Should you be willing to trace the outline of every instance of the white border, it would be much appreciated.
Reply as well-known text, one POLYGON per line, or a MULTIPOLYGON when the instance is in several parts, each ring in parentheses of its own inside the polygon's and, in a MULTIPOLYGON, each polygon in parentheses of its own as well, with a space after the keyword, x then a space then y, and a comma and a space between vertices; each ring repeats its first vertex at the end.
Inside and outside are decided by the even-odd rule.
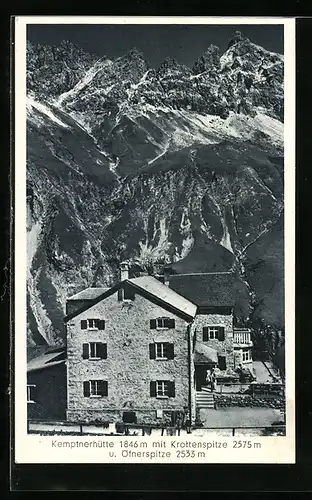
MULTIPOLYGON (((295 266, 295 19, 278 17, 273 18, 261 17, 256 18, 240 17, 157 17, 144 16, 136 17, 109 16, 105 17, 37 16, 17 16, 15 20, 15 233, 15 288, 14 292, 15 312, 15 403, 15 462, 20 463, 128 463, 132 462, 155 463, 295 463, 295 280, 294 270, 295 266), (214 449, 210 451, 205 459, 155 459, 151 462, 143 459, 108 458, 102 448, 78 448, 68 449, 52 447, 53 437, 27 435, 26 369, 26 206, 26 31, 27 24, 210 24, 284 24, 285 92, 285 124, 284 133, 285 155, 285 298, 286 342, 286 399, 287 437, 257 437, 256 441, 261 443, 261 449, 242 449, 238 451, 231 448, 232 438, 219 438, 218 441, 226 441, 230 444, 227 450, 214 449)), ((58 441, 77 441, 77 438, 63 437, 58 436, 58 441)), ((115 443, 130 438, 112 437, 115 443)), ((85 442, 94 438, 81 437, 78 441, 85 442)), ((207 438, 191 438, 189 440, 196 441, 207 438)), ((151 441, 152 437, 136 438, 151 441)), ((167 443, 175 438, 165 437, 167 443)))

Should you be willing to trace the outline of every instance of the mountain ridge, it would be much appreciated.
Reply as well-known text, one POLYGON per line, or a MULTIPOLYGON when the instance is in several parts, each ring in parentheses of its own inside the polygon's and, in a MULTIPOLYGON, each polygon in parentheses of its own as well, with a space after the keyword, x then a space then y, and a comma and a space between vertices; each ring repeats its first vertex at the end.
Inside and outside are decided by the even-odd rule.
POLYGON ((156 69, 151 68, 141 53, 135 49, 114 60, 95 57, 66 42, 58 48, 38 48, 28 45, 27 87, 28 93, 27 118, 28 288, 28 345, 62 342, 64 338, 63 317, 66 298, 70 292, 89 286, 111 286, 118 278, 118 263, 127 258, 134 273, 140 268, 151 273, 160 272, 166 263, 180 270, 232 270, 237 276, 238 298, 236 317, 283 328, 283 58, 236 35, 224 55, 213 45, 188 68, 169 57, 156 69))

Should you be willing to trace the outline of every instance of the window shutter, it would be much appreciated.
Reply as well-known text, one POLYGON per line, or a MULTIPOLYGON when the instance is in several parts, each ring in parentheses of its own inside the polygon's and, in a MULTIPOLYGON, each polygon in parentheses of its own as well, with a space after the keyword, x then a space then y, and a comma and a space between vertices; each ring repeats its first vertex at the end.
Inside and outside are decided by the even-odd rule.
POLYGON ((83 381, 83 392, 85 397, 89 397, 90 395, 90 386, 89 381, 85 381, 84 383, 83 381))
POLYGON ((82 355, 83 359, 88 359, 89 357, 89 344, 85 343, 83 345, 83 351, 82 355))
POLYGON ((168 384, 168 396, 171 397, 175 397, 175 382, 171 381, 169 381, 168 384))
POLYGON ((105 328, 105 320, 97 320, 97 328, 100 330, 104 330, 105 328))
POLYGON ((224 327, 219 327, 218 330, 218 340, 223 341, 224 341, 224 327))
POLYGON ((117 293, 118 299, 118 301, 122 301, 123 299, 123 289, 121 288, 117 290, 119 291, 117 293))
POLYGON ((87 320, 81 320, 81 329, 87 329, 87 320))
POLYGON ((209 328, 207 327, 203 327, 203 341, 208 341, 209 339, 209 328))
POLYGON ((226 370, 226 357, 224 356, 218 356, 218 365, 220 370, 226 370))
POLYGON ((173 328, 174 330, 175 326, 175 319, 169 319, 169 326, 168 324, 169 328, 173 328))
POLYGON ((99 390, 99 394, 102 396, 107 396, 108 394, 108 385, 107 381, 102 380, 98 382, 99 390))
POLYGON ((149 343, 149 353, 150 359, 156 359, 156 348, 155 343, 151 343, 150 345, 149 343))
POLYGON ((152 329, 156 329, 156 319, 151 319, 150 322, 150 328, 152 329))
POLYGON ((170 318, 163 318, 163 322, 164 328, 170 328, 170 318))
POLYGON ((169 359, 173 359, 174 357, 174 344, 172 343, 166 343, 165 346, 165 356, 169 359))
POLYGON ((107 344, 105 343, 98 343, 97 347, 97 351, 100 358, 103 359, 107 359, 107 344))
POLYGON ((150 384, 150 396, 152 397, 156 397, 156 381, 151 381, 150 384))

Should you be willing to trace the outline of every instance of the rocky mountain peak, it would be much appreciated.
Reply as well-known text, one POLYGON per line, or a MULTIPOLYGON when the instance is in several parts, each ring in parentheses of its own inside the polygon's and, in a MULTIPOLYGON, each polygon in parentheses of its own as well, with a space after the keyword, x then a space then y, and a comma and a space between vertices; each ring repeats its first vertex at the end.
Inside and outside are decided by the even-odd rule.
POLYGON ((215 45, 211 44, 203 55, 196 60, 193 66, 192 70, 194 74, 199 74, 207 71, 214 70, 218 70, 220 67, 220 48, 215 45))

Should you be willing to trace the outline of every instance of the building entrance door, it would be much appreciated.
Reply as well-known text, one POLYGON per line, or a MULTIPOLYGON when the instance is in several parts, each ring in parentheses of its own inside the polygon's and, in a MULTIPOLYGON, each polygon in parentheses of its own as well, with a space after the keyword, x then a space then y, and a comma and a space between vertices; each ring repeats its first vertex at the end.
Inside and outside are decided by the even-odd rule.
POLYGON ((207 386, 206 379, 207 370, 211 370, 215 366, 212 364, 207 364, 209 363, 205 364, 196 364, 195 367, 195 379, 196 391, 201 391, 202 387, 206 387, 207 386))

